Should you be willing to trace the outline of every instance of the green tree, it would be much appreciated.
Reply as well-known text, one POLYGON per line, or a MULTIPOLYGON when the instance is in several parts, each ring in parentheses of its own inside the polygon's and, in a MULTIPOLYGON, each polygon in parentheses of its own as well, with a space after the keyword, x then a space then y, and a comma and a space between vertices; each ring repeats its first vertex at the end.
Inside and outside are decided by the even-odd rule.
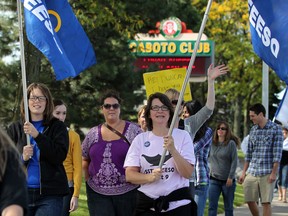
POLYGON ((1 1, 0 16, 0 80, 1 84, 0 91, 0 105, 0 124, 5 126, 7 122, 14 118, 15 107, 19 107, 19 101, 14 97, 22 92, 18 90, 20 89, 14 88, 16 83, 17 86, 19 83, 18 75, 20 74, 19 67, 19 61, 13 62, 13 58, 17 58, 17 53, 19 50, 17 43, 19 37, 18 34, 18 25, 16 24, 17 18, 15 13, 16 9, 15 2, 9 1, 1 1))
MULTIPOLYGON (((141 32, 146 32, 155 27, 156 22, 173 15, 178 17, 183 21, 187 23, 188 28, 198 28, 199 15, 189 0, 173 0, 165 1, 166 7, 158 7, 165 2, 159 0, 151 2, 143 1, 123 1, 107 0, 103 1, 81 0, 77 1, 71 0, 70 3, 76 15, 90 39, 96 52, 97 60, 97 64, 82 73, 74 79, 66 79, 62 81, 56 81, 50 64, 45 57, 27 41, 24 30, 25 48, 25 54, 27 77, 27 84, 34 82, 42 82, 48 85, 53 93, 54 97, 61 98, 69 105, 69 121, 77 124, 82 127, 90 127, 102 121, 102 117, 99 112, 99 99, 104 91, 108 89, 114 89, 120 92, 121 97, 125 100, 122 109, 122 114, 124 119, 135 119, 136 113, 134 108, 138 105, 142 103, 145 96, 144 92, 139 91, 143 85, 142 72, 138 73, 134 72, 133 63, 135 59, 128 48, 128 41, 133 38, 136 33, 141 32)), ((10 87, 14 92, 18 92, 22 85, 13 83, 10 87)), ((18 69, 13 72, 18 79, 22 79, 18 69)), ((22 94, 19 95, 17 101, 21 100, 22 94)), ((19 116, 15 111, 14 116, 19 116)))
MULTIPOLYGON (((256 56, 253 50, 250 38, 248 11, 248 3, 244 1, 229 0, 231 1, 213 1, 206 27, 206 32, 209 38, 215 41, 215 58, 217 63, 224 63, 229 66, 230 71, 228 75, 220 80, 219 84, 216 85, 217 91, 217 101, 216 106, 218 111, 216 119, 225 119, 233 125, 234 131, 237 135, 241 137, 243 133, 247 133, 249 125, 247 111, 251 104, 257 102, 261 102, 262 70, 262 60, 256 56)), ((272 99, 273 93, 278 92, 282 86, 275 73, 270 73, 270 98, 272 99)), ((198 1, 199 4, 203 3, 202 1, 198 1)))

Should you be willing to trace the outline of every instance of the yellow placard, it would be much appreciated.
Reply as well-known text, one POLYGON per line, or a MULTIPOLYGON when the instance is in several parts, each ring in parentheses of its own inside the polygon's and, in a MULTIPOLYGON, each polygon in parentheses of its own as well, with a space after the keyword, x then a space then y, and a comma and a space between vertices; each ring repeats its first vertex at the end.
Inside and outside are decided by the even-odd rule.
MULTIPOLYGON (((152 94, 156 92, 166 93, 165 92, 166 90, 170 88, 174 88, 180 92, 186 75, 186 69, 184 68, 178 68, 174 69, 164 70, 153 72, 145 73, 143 74, 144 84, 146 88, 146 92, 147 98, 152 94)), ((184 101, 188 101, 192 99, 189 82, 188 83, 185 90, 184 95, 184 101)))

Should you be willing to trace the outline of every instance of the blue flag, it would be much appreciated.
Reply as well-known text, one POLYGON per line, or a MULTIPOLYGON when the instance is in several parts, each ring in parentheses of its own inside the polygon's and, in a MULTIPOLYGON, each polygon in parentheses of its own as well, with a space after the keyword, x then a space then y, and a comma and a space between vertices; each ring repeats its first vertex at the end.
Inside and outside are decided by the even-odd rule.
POLYGON ((287 14, 288 8, 288 0, 248 0, 249 12, 249 18, 251 35, 253 47, 256 54, 270 67, 274 70, 281 80, 285 81, 287 85, 288 83, 288 18, 287 14))
POLYGON ((275 115, 275 119, 281 122, 284 126, 288 127, 288 88, 287 86, 284 94, 284 95, 278 108, 275 115))
POLYGON ((25 23, 28 40, 47 57, 53 67, 57 80, 61 80, 70 77, 74 77, 84 70, 96 63, 96 57, 92 46, 85 32, 73 13, 72 9, 66 0, 50 0, 46 2, 43 0, 24 0, 24 5, 25 23))

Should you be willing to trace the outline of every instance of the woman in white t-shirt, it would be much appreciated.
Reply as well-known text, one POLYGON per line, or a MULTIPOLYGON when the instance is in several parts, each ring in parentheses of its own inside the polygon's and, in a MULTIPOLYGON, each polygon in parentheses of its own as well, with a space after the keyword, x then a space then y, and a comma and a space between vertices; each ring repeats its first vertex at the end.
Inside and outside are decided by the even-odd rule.
POLYGON ((170 101, 166 95, 161 93, 155 93, 150 96, 145 111, 145 118, 148 131, 140 134, 136 136, 131 145, 127 154, 124 165, 126 169, 126 181, 135 184, 139 184, 137 203, 135 214, 140 216, 159 215, 173 215, 189 216, 194 215, 195 208, 194 202, 188 189, 189 183, 189 178, 194 170, 195 159, 193 145, 191 138, 188 132, 175 128, 173 129, 172 136, 167 136, 173 116, 173 107, 170 101), (160 160, 164 147, 167 151, 162 168, 158 168, 160 160))

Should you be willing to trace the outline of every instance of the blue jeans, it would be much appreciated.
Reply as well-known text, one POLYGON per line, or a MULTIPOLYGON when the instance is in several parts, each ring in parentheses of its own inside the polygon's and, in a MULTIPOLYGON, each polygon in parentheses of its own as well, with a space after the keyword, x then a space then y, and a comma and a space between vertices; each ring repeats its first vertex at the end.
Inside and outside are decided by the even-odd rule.
POLYGON ((118 195, 104 195, 97 193, 91 189, 89 185, 86 183, 87 204, 88 206, 90 216, 132 216, 136 206, 137 190, 138 189, 135 189, 124 194, 118 195))
POLYGON ((206 185, 199 185, 195 187, 195 194, 194 199, 197 205, 197 216, 203 216, 206 204, 207 197, 208 195, 208 190, 209 186, 208 184, 206 185))
POLYGON ((40 195, 40 190, 38 189, 33 189, 29 188, 28 191, 29 200, 28 209, 28 216, 61 216, 61 212, 63 203, 63 196, 50 196, 40 195))
POLYGON ((286 188, 287 190, 288 186, 288 165, 280 165, 279 173, 278 182, 278 183, 281 188, 286 188))
POLYGON ((218 203, 220 195, 222 192, 224 202, 225 214, 225 216, 233 216, 233 209, 234 195, 236 188, 236 183, 234 179, 233 182, 231 186, 229 187, 226 186, 226 181, 211 179, 210 178, 209 193, 209 216, 217 216, 218 203))

